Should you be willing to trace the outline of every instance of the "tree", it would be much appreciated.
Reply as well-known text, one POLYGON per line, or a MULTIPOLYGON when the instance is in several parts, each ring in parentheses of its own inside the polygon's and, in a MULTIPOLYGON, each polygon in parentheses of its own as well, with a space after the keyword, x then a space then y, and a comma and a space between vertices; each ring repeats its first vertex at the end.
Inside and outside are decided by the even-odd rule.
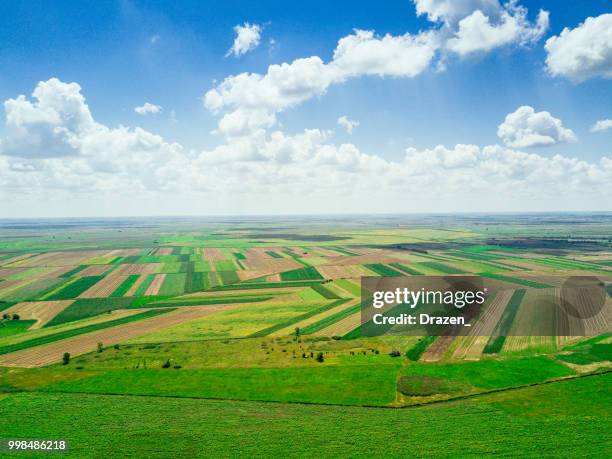
POLYGON ((63 355, 62 361, 63 365, 67 365, 70 361, 70 353, 66 352, 63 355))
POLYGON ((12 320, 20 320, 20 318, 19 314, 15 313, 12 316, 12 320))
POLYGON ((319 352, 316 357, 316 361, 320 363, 322 363, 324 360, 323 352, 319 352))
POLYGON ((162 368, 170 368, 171 366, 170 360, 168 359, 162 366, 162 368))
POLYGON ((298 339, 300 336, 300 329, 299 327, 295 327, 295 334, 298 339))
POLYGON ((104 349, 103 344, 102 342, 98 342, 97 345, 97 349, 98 353, 104 352, 103 351, 104 349))

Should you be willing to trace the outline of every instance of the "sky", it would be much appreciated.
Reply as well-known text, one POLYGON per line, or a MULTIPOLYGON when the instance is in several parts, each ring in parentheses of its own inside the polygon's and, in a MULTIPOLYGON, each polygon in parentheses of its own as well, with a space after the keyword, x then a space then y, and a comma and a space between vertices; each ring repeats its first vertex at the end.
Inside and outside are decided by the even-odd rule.
POLYGON ((312 1, 305 3, 273 1, 210 1, 0 2, 0 218, 92 216, 458 212, 612 211, 612 7, 608 1, 386 0, 376 2, 312 1))

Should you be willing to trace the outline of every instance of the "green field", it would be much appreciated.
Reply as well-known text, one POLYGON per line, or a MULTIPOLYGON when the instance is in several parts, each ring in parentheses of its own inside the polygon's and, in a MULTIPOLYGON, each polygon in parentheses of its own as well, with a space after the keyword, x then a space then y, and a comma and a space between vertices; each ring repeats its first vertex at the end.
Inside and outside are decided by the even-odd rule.
POLYGON ((240 222, 194 221, 125 225, 120 232, 93 225, 87 231, 36 229, 26 236, 0 231, 0 308, 11 312, 0 328, 0 401, 2 437, 68 438, 72 457, 122 456, 127 446, 139 456, 168 457, 228 456, 228 445, 240 442, 241 453, 261 457, 484 456, 553 457, 570 450, 594 457, 608 457, 612 446, 603 433, 609 429, 611 351, 610 334, 569 338, 509 336, 517 325, 547 317, 547 311, 527 308, 532 293, 546 295, 554 276, 583 274, 603 279, 608 297, 612 296, 611 220, 575 216, 565 224, 559 215, 550 226, 543 217, 476 216, 448 220, 443 228, 424 217, 390 217, 350 219, 240 222), (481 275, 501 281, 513 293, 498 312, 491 336, 394 336, 361 336, 361 276, 393 277, 425 275, 441 277, 481 275), (45 348, 57 353, 53 364, 37 367, 37 356, 45 348), (159 315, 150 328, 114 327, 159 315), (89 336, 108 333, 110 345, 99 349, 89 336), (129 329, 125 338, 114 340, 113 333, 129 329), (62 353, 71 352, 70 362, 62 364, 62 353), (9 320, 16 311, 22 320, 9 320))
POLYGON ((70 457, 118 457, 126 455, 126 448, 149 457, 166 457, 181 454, 190 455, 225 456, 240 445, 240 453, 257 457, 284 456, 297 457, 325 455, 336 457, 403 457, 407 455, 447 457, 480 457, 491 454, 522 457, 558 457, 560 452, 580 451, 580 456, 607 457, 612 449, 612 443, 606 434, 612 426, 609 390, 612 377, 608 374, 484 396, 458 402, 449 402, 404 410, 327 406, 145 397, 74 394, 26 393, 3 396, 0 400, 0 429, 6 437, 47 438, 66 438, 70 445, 70 457))

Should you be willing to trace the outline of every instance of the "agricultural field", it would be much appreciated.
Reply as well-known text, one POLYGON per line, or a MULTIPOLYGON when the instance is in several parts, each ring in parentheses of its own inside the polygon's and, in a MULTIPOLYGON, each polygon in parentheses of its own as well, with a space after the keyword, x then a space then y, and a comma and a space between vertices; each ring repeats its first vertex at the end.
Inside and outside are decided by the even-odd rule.
MULTIPOLYGON (((556 453, 549 446, 530 443, 526 438, 537 429, 567 444, 584 447, 585 455, 607 456, 612 447, 595 433, 609 428, 610 374, 612 359, 610 317, 593 316, 582 336, 515 336, 536 320, 558 320, 538 304, 546 293, 561 288, 558 279, 570 276, 595 276, 607 285, 607 305, 612 299, 612 215, 543 216, 414 217, 275 219, 161 219, 124 221, 116 228, 89 221, 30 225, 0 224, 0 409, 10 417, 24 416, 20 433, 3 417, 0 423, 4 435, 62 437, 62 426, 71 432, 75 457, 95 456, 118 433, 110 426, 117 417, 128 423, 140 448, 155 457, 155 448, 148 431, 179 448, 194 448, 194 439, 204 431, 212 452, 223 451, 222 427, 241 423, 247 446, 254 448, 258 417, 271 429, 261 438, 258 452, 279 453, 287 440, 279 440, 276 414, 285 413, 286 428, 303 439, 292 443, 296 454, 313 451, 308 443, 318 428, 338 429, 323 440, 330 451, 349 456, 365 441, 363 426, 372 426, 371 438, 390 443, 391 433, 405 429, 411 439, 427 433, 439 443, 430 446, 453 456, 444 446, 452 444, 467 454, 523 452, 522 456, 556 453), (509 286, 488 299, 479 322, 467 336, 393 336, 365 337, 361 335, 361 277, 479 275, 509 286), (88 420, 82 431, 69 428, 77 411, 88 420), (89 452, 83 451, 83 443, 95 425, 99 430, 89 452), (52 404, 63 407, 37 424, 32 412, 50 412, 52 404), (522 428, 522 435, 501 439, 499 429, 522 428), (174 428, 164 433, 160 418, 166 415, 174 428), (462 434, 453 435, 456 419, 463 419, 462 434), (565 412, 554 397, 572 400, 565 412), (603 326, 609 333, 588 333, 603 326), (341 433, 355 435, 347 443, 341 433)), ((402 444, 394 444, 391 455, 402 455, 402 444)), ((576 304, 588 306, 588 300, 576 297, 576 304)))

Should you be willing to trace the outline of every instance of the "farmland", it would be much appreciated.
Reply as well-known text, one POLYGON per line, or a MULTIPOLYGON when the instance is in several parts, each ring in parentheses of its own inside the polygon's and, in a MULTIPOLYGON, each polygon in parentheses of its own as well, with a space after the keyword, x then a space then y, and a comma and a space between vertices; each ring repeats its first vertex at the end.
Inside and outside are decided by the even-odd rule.
MULTIPOLYGON (((528 329, 533 322, 559 320, 538 302, 570 276, 595 276, 607 285, 606 305, 611 304, 612 216, 577 215, 560 224, 564 217, 537 216, 336 218, 248 219, 157 219, 123 222, 121 231, 86 220, 77 225, 0 226, 0 311, 4 316, 0 328, 0 408, 11 417, 19 405, 46 412, 53 403, 66 408, 40 423, 26 416, 22 435, 52 437, 71 424, 70 415, 79 407, 90 416, 83 431, 72 433, 76 455, 95 423, 101 431, 90 451, 99 451, 108 440, 110 419, 119 416, 139 433, 144 419, 168 416, 174 427, 189 433, 177 440, 170 431, 158 437, 194 452, 194 436, 209 428, 211 451, 222 451, 224 441, 213 433, 241 419, 248 450, 259 415, 265 425, 278 429, 273 413, 285 412, 285 429, 293 432, 309 423, 302 440, 292 443, 296 453, 308 454, 308 437, 346 418, 346 424, 322 440, 330 452, 350 454, 366 439, 360 433, 340 451, 341 433, 350 428, 349 416, 360 421, 361 427, 386 422, 370 434, 384 442, 408 421, 401 413, 410 411, 410 434, 441 436, 434 449, 450 443, 472 454, 520 449, 525 455, 554 453, 548 445, 536 450, 521 438, 500 437, 500 430, 515 422, 526 436, 537 427, 571 445, 583 445, 591 455, 601 455, 611 447, 596 439, 596 429, 608 426, 611 358, 609 334, 592 336, 589 331, 609 327, 610 317, 596 313, 586 321, 584 336, 523 336, 515 331, 528 329), (361 277, 456 276, 479 275, 508 286, 488 299, 479 322, 467 336, 361 336, 361 277), (565 427, 553 421, 563 414, 553 395, 572 399, 565 427), (461 436, 451 434, 454 416, 466 423, 461 436), (128 422, 128 406, 113 405, 115 398, 134 408, 128 422), (482 441, 481 436, 499 439, 494 443, 482 441), (178 420, 178 409, 188 417, 178 420)), ((258 452, 278 453, 283 443, 273 430, 260 439, 258 452)), ((142 451, 154 451, 149 437, 135 435, 142 451)), ((588 310, 589 298, 575 297, 576 307, 588 310)), ((390 455, 402 455, 402 445, 394 445, 390 455)), ((16 435, 11 426, 1 425, 5 435, 16 435)), ((157 433, 163 428, 155 422, 148 427, 157 433)))

